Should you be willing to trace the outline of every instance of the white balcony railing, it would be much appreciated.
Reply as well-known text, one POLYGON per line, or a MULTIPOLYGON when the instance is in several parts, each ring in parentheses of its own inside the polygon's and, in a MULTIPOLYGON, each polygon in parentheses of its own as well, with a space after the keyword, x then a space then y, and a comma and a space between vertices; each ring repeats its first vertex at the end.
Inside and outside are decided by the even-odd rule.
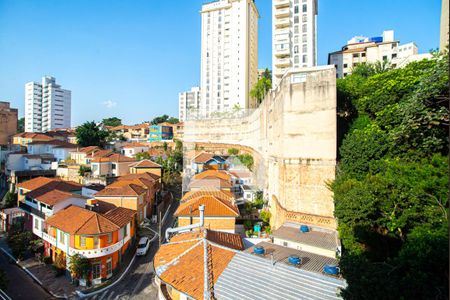
MULTIPOLYGON (((96 258, 108 255, 113 253, 121 249, 124 245, 124 244, 130 240, 129 234, 126 238, 110 246, 101 248, 85 250, 76 249, 71 247, 68 248, 69 249, 67 254, 70 256, 77 254, 81 255, 87 258, 96 258)), ((42 238, 49 243, 54 246, 65 252, 67 252, 67 245, 59 243, 57 244, 55 238, 44 232, 42 232, 42 238)))

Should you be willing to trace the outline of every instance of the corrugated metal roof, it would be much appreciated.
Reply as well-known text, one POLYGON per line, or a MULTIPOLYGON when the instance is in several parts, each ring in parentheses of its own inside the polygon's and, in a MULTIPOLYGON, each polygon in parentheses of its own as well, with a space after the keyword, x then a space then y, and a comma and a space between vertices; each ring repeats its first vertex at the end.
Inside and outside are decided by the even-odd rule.
MULTIPOLYGON (((273 254, 274 261, 277 263, 284 263, 291 266, 288 262, 288 257, 291 255, 296 255, 302 259, 302 264, 294 268, 315 272, 321 274, 325 264, 337 265, 338 263, 336 259, 304 251, 297 250, 292 248, 282 246, 271 243, 265 242, 261 242, 254 246, 260 246, 264 247, 266 253, 265 258, 270 260, 270 254, 273 254)), ((247 249, 244 251, 248 253, 253 253, 255 247, 251 247, 247 249)))
POLYGON ((296 300, 301 299, 323 299, 327 300, 342 299, 338 295, 340 288, 344 288, 346 284, 344 280, 337 278, 333 278, 293 267, 280 263, 273 265, 270 260, 247 253, 237 253, 220 276, 214 287, 214 293, 217 299, 234 299, 238 300, 249 299, 265 299, 269 300, 276 299, 296 300))

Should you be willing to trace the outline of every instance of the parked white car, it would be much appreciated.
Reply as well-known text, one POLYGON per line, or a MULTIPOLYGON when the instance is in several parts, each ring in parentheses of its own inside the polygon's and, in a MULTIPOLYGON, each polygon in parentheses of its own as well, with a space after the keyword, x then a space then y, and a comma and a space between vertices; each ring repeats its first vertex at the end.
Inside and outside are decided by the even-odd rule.
POLYGON ((139 256, 145 256, 148 251, 150 244, 149 239, 146 237, 142 237, 139 241, 137 250, 136 255, 139 256))

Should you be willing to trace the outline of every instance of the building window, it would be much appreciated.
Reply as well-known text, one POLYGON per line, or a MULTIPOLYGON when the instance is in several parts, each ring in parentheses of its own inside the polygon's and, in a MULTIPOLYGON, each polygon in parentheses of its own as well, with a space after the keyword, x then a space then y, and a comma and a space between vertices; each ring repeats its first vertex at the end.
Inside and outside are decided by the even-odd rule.
POLYGON ((307 4, 303 4, 302 7, 302 12, 305 13, 307 12, 307 4))
POLYGON ((302 22, 307 22, 307 16, 308 15, 304 14, 302 16, 302 22))
POLYGON ((112 166, 112 170, 115 170, 117 166, 115 166, 117 165, 113 163, 112 166))
POLYGON ((299 33, 299 26, 297 25, 295 26, 294 27, 294 33, 297 34, 299 33))
POLYGON ((297 54, 298 52, 298 46, 294 46, 294 53, 297 54))
POLYGON ((302 49, 303 53, 306 53, 307 51, 307 44, 303 44, 302 49))
POLYGON ((302 27, 302 31, 303 33, 307 32, 307 24, 303 24, 302 27))
POLYGON ((300 17, 296 16, 294 18, 294 24, 298 24, 299 22, 299 18, 300 17))
POLYGON ((107 260, 106 267, 106 273, 108 277, 112 276, 112 258, 108 258, 107 260))
POLYGON ((80 236, 80 247, 85 248, 86 246, 86 237, 82 236, 80 236))
POLYGON ((299 56, 298 55, 294 57, 294 64, 299 64, 299 56))
POLYGON ((99 261, 98 263, 94 263, 92 266, 92 277, 93 279, 97 279, 101 277, 101 264, 99 261))
POLYGON ((112 233, 108 233, 107 237, 107 241, 109 244, 112 243, 112 233))
POLYGON ((297 4, 294 8, 294 13, 297 14, 299 13, 299 7, 297 4))
POLYGON ((303 55, 303 63, 307 63, 307 55, 303 55))
POLYGON ((366 53, 361 53, 361 57, 366 57, 366 53))
POLYGON ((388 57, 387 59, 387 56, 383 56, 383 59, 382 57, 383 61, 387 61, 388 57))
POLYGON ((99 239, 96 235, 93 239, 94 241, 94 249, 98 248, 99 246, 99 239))
POLYGON ((393 54, 392 55, 392 59, 397 58, 397 54, 395 53, 393 54))
POLYGON ((354 58, 358 58, 359 57, 359 53, 354 53, 353 56, 354 58))
POLYGON ((348 64, 344 64, 343 67, 346 68, 348 67, 348 64))
POLYGON ((59 241, 63 244, 65 244, 65 240, 64 238, 65 236, 63 231, 59 231, 59 241))
POLYGON ((307 34, 303 34, 302 37, 302 42, 305 43, 307 42, 307 34))
POLYGON ((39 230, 39 220, 36 218, 34 219, 35 223, 35 229, 39 230))

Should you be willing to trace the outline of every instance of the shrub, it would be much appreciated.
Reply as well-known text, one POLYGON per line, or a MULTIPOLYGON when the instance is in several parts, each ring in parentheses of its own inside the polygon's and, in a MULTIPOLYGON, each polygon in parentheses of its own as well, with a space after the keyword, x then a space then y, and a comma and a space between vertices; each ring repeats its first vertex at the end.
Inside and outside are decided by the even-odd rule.
POLYGON ((260 212, 259 218, 265 223, 270 223, 271 214, 270 211, 269 211, 264 210, 260 212))
POLYGON ((245 229, 250 229, 252 228, 252 224, 251 220, 245 220, 243 224, 245 229))

